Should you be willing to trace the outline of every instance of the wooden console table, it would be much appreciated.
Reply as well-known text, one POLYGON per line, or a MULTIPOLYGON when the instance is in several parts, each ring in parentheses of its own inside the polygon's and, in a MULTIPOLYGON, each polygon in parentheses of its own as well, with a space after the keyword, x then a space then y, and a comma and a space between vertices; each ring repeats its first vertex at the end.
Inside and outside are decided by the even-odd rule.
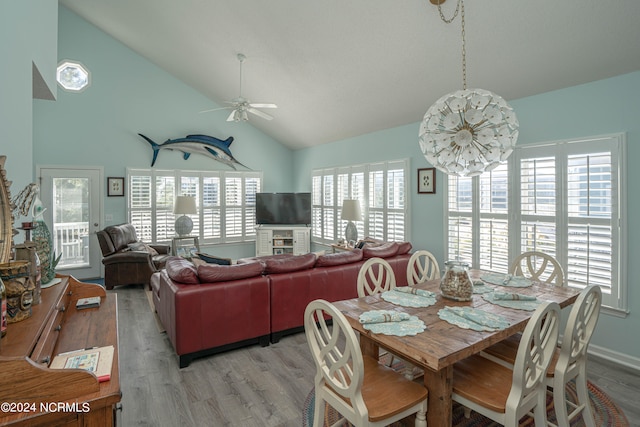
POLYGON ((109 294, 99 285, 82 283, 70 276, 58 276, 63 280, 58 284, 41 291, 41 303, 32 307, 33 315, 27 319, 10 325, 0 345, 0 425, 23 426, 47 426, 54 425, 77 426, 115 426, 115 410, 121 399, 119 375, 117 316, 117 299, 115 294, 109 294), (77 369, 48 369, 49 364, 55 355, 64 352, 113 344, 115 350, 110 380, 100 383, 93 373, 77 369), (101 296, 100 307, 81 310, 76 310, 75 303, 78 299, 91 296, 101 296))

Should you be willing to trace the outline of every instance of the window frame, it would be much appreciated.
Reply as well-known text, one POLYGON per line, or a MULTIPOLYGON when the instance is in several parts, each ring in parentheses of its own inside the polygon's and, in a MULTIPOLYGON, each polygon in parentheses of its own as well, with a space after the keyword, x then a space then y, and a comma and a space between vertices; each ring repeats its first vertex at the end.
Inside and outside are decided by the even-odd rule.
POLYGON ((317 169, 313 170, 311 176, 312 186, 312 229, 311 234, 313 243, 324 245, 335 244, 338 239, 344 238, 344 231, 348 221, 340 220, 342 201, 347 198, 360 200, 363 220, 355 222, 358 230, 358 238, 374 237, 386 240, 397 240, 401 232, 402 240, 406 240, 410 233, 409 163, 409 159, 402 159, 347 166, 317 169), (382 179, 381 194, 381 204, 372 204, 371 196, 372 186, 371 181, 373 174, 381 174, 382 179), (390 183, 395 183, 396 187, 402 184, 401 207, 390 207, 389 187, 390 183), (397 180, 390 180, 390 171, 402 170, 402 183, 398 185, 397 180), (372 229, 371 223, 373 214, 380 218, 381 230, 376 231, 372 229), (395 230, 398 230, 398 218, 402 218, 402 232, 394 231, 390 224, 395 224, 395 230), (395 217, 395 222, 391 221, 395 217))
POLYGON ((127 219, 135 227, 140 239, 153 242, 170 242, 175 233, 174 226, 173 201, 177 195, 190 195, 196 197, 197 214, 191 215, 194 225, 192 235, 198 237, 201 244, 241 243, 255 241, 256 236, 255 221, 255 193, 260 192, 263 181, 263 173, 259 171, 203 171, 127 168, 127 219), (132 187, 135 177, 149 177, 150 195, 147 206, 135 207, 132 199, 141 191, 132 187), (171 203, 158 204, 158 194, 157 183, 161 181, 173 184, 171 189, 165 192, 164 199, 171 198, 171 203), (238 226, 234 228, 234 233, 229 233, 225 224, 231 220, 231 214, 237 211, 241 216, 232 221, 238 226), (240 193, 232 196, 229 192, 235 186, 240 193), (240 178, 240 185, 228 185, 240 178), (233 206, 226 202, 233 199, 233 206), (211 190, 205 195, 205 189, 211 190), (149 220, 140 220, 146 216, 149 220), (145 221, 151 221, 149 226, 145 221))
MULTIPOLYGON (((628 314, 627 282, 627 224, 626 135, 621 133, 530 144, 516 147, 513 154, 507 161, 508 175, 507 197, 508 201, 508 260, 514 259, 524 248, 521 233, 522 224, 527 218, 534 222, 544 219, 551 223, 555 231, 554 255, 565 271, 565 281, 571 282, 569 278, 571 274, 568 268, 571 237, 569 231, 572 224, 584 223, 590 225, 610 227, 611 251, 611 284, 603 294, 603 311, 622 318, 628 314), (611 212, 609 221, 591 217, 571 216, 569 210, 569 179, 568 160, 577 156, 593 156, 603 152, 610 152, 611 212), (522 213, 521 196, 521 182, 524 178, 521 168, 525 159, 537 159, 544 157, 551 158, 554 165, 552 198, 554 212, 544 211, 539 214, 522 213)), ((470 222, 471 249, 464 252, 462 259, 469 260, 473 268, 486 268, 486 263, 480 261, 480 213, 480 183, 483 176, 471 178, 446 177, 444 246, 447 259, 453 256, 451 244, 455 246, 456 229, 450 229, 458 216, 470 222), (471 202, 467 204, 467 210, 450 210, 460 200, 455 198, 454 185, 459 180, 471 180, 471 202)), ((494 269, 498 272, 507 272, 500 269, 494 269)), ((470 232, 468 226, 463 231, 470 232)), ((597 187, 589 187, 590 191, 597 187)))

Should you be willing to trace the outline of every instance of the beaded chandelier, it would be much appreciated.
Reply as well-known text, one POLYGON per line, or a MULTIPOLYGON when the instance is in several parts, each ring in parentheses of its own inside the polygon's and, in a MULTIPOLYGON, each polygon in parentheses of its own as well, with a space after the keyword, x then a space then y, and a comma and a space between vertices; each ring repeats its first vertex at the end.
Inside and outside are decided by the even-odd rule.
POLYGON ((465 20, 463 0, 458 0, 456 11, 451 19, 445 19, 440 6, 445 0, 430 0, 436 3, 442 20, 451 24, 460 10, 462 26, 462 51, 463 89, 443 96, 428 109, 421 124, 419 132, 419 145, 428 162, 445 173, 458 176, 475 176, 494 169, 512 153, 518 137, 518 121, 512 107, 501 97, 490 91, 481 89, 467 89, 466 73, 465 20))

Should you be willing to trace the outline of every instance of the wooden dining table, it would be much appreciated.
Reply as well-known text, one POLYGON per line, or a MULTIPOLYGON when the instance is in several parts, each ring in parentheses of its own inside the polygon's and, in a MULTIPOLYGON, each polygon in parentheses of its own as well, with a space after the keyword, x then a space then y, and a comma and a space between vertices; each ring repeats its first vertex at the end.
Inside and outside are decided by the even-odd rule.
MULTIPOLYGON (((481 294, 473 294, 472 301, 460 302, 445 298, 439 292, 439 279, 417 284, 416 288, 428 290, 436 293, 436 301, 434 305, 418 308, 401 306, 385 301, 380 294, 340 301, 333 303, 346 317, 350 324, 360 335, 360 344, 363 354, 377 357, 380 347, 405 360, 424 369, 424 383, 429 392, 428 399, 427 424, 440 427, 452 426, 452 387, 454 363, 475 354, 500 341, 525 329, 527 323, 534 311, 505 307, 486 301, 481 294), (427 329, 413 336, 398 336, 373 333, 363 327, 359 320, 361 314, 373 310, 393 310, 407 313, 424 321, 427 329), (467 306, 502 316, 511 323, 506 329, 490 332, 480 332, 459 327, 439 318, 438 311, 446 306, 454 307, 467 306)), ((517 293, 535 296, 540 300, 557 302, 563 308, 574 303, 580 291, 569 287, 560 287, 534 282, 531 286, 518 288, 490 284, 496 291, 517 293)), ((473 270, 469 273, 473 281, 483 276, 483 271, 473 270)))

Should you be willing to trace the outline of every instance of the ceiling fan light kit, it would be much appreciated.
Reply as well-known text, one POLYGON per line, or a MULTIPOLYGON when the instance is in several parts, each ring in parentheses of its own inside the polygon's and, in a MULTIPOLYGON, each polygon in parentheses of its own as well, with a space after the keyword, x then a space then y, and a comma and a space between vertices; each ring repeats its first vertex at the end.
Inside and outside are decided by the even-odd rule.
POLYGON ((239 88, 239 96, 231 101, 225 102, 232 105, 229 107, 223 107, 209 110, 201 111, 203 113, 227 109, 231 109, 232 111, 225 121, 233 121, 237 122, 249 120, 248 112, 266 120, 273 120, 272 116, 257 109, 260 108, 275 109, 278 105, 271 103, 251 103, 250 100, 242 96, 242 65, 246 58, 244 54, 238 52, 237 58, 240 63, 239 88))
POLYGON ((463 0, 459 0, 452 19, 445 19, 440 6, 445 0, 429 0, 437 5, 442 21, 451 24, 460 10, 462 26, 462 53, 463 89, 443 96, 427 110, 419 129, 419 145, 427 161, 443 172, 451 175, 472 177, 494 169, 507 159, 514 149, 518 136, 519 123, 512 107, 500 96, 487 90, 479 89, 467 89, 466 78, 465 15, 463 0))

